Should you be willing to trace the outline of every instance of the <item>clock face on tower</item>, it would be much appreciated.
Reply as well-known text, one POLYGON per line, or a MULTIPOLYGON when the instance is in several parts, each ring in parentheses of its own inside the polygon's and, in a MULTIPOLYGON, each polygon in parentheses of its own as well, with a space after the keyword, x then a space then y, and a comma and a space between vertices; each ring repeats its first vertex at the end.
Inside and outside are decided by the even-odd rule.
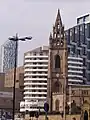
POLYGON ((56 75, 57 79, 59 77, 59 73, 57 73, 56 75))

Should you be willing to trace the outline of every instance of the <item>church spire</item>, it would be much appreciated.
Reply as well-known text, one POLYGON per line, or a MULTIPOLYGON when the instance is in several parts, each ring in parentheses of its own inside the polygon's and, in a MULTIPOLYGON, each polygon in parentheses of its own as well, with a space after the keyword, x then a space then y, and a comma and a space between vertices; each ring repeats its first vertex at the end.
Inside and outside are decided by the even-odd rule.
POLYGON ((55 24, 53 26, 53 30, 52 35, 50 35, 49 39, 49 43, 51 47, 57 47, 55 48, 64 47, 64 42, 65 44, 64 40, 65 42, 64 38, 65 40, 64 35, 64 27, 62 23, 60 12, 59 8, 58 11, 56 18, 55 24))
POLYGON ((52 33, 50 31, 49 42, 50 43, 52 43, 52 33))
POLYGON ((55 26, 59 25, 62 26, 62 22, 60 12, 59 8, 58 10, 57 17, 56 16, 55 26))

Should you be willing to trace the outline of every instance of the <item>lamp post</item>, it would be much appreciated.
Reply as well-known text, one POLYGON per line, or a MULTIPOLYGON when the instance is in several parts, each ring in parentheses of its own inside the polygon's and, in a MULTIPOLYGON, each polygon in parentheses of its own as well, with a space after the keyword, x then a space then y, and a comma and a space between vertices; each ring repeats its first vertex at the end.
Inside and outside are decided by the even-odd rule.
POLYGON ((15 57, 14 70, 14 78, 13 91, 13 120, 14 120, 15 110, 15 86, 16 78, 16 74, 17 60, 17 56, 18 46, 18 42, 19 40, 23 41, 30 40, 33 38, 31 37, 27 37, 19 38, 17 33, 15 37, 10 37, 9 40, 14 41, 15 41, 16 44, 15 49, 15 57))

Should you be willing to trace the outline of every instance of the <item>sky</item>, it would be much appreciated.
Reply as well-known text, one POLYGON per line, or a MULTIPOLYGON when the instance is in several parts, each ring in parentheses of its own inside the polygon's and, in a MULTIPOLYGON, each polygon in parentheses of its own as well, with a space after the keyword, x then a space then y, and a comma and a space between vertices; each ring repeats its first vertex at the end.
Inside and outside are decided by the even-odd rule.
POLYGON ((23 61, 24 53, 30 50, 43 45, 48 45, 48 41, 50 32, 52 32, 52 27, 55 22, 55 20, 57 13, 58 7, 60 10, 60 12, 63 23, 66 29, 75 25, 76 23, 76 18, 84 14, 90 13, 90 0, 0 0, 0 40, 0 45, 1 45, 11 36, 15 36, 16 33, 18 33, 18 36, 22 37, 27 36, 32 36, 32 40, 30 41, 23 42, 19 42, 18 59, 18 66, 23 65, 23 61))

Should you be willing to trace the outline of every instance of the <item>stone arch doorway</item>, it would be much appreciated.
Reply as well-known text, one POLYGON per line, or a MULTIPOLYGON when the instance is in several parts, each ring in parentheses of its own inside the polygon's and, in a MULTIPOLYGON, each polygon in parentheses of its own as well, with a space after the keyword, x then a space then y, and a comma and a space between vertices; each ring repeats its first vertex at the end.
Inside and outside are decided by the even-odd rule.
POLYGON ((85 109, 84 116, 84 120, 88 120, 88 113, 85 109))

